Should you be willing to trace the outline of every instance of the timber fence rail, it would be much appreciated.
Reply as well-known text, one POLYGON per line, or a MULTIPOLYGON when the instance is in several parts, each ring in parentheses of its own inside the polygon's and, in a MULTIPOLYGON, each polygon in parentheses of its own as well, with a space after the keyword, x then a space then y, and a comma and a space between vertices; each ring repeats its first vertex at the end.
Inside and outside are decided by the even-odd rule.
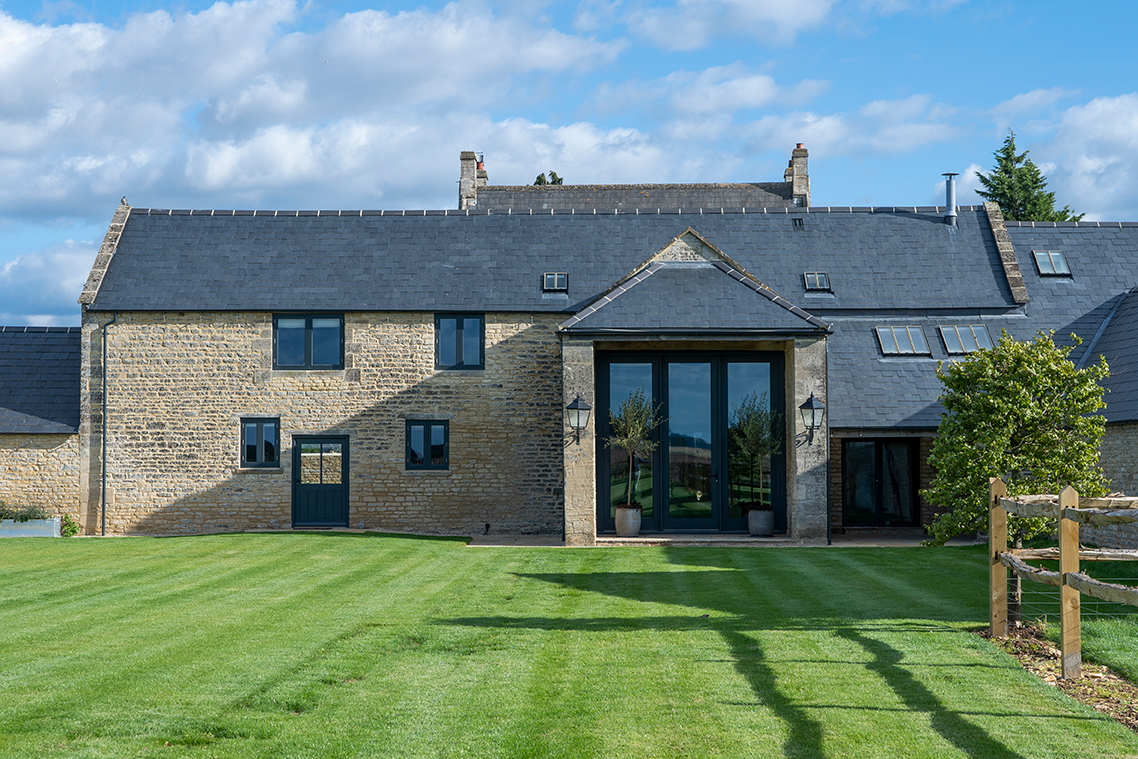
POLYGON ((1078 524, 1101 525, 1138 522, 1138 498, 1080 498, 1075 490, 1069 486, 1058 494, 1026 495, 1008 499, 1006 485, 1001 478, 991 478, 989 493, 990 633, 994 637, 1005 637, 1007 633, 1008 604, 1007 573, 1009 569, 1022 579, 1057 587, 1060 591, 1060 646, 1063 679, 1075 679, 1081 677, 1081 613, 1080 594, 1115 603, 1138 607, 1138 588, 1103 582, 1080 572, 1079 561, 1138 561, 1138 551, 1080 549, 1078 524), (1007 546, 1007 517, 1008 513, 1022 517, 1044 517, 1058 520, 1059 548, 1009 550, 1007 546), (1026 560, 1057 560, 1060 564, 1057 572, 1027 565, 1026 560))

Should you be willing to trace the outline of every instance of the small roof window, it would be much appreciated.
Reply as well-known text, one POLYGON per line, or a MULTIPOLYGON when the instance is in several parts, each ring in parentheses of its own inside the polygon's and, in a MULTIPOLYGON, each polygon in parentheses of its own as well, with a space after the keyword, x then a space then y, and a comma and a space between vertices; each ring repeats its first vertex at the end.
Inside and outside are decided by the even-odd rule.
POLYGON ((806 291, 830 291, 830 284, 827 272, 803 272, 806 291))
POLYGON ((1047 276, 1071 276, 1071 272, 1062 251, 1050 250, 1033 250, 1032 252, 1040 275, 1047 276))
POLYGON ((804 222, 803 218, 796 217, 792 219, 792 227, 795 229, 804 229, 804 222))
POLYGON ((884 355, 912 355, 921 354, 928 355, 930 351, 921 328, 916 326, 880 326, 875 329, 884 355))
POLYGON ((568 287, 567 280, 567 273, 551 272, 545 272, 543 279, 543 291, 550 292, 567 291, 568 287))
POLYGON ((985 325, 941 325, 939 329, 947 351, 951 354, 965 354, 974 352, 978 350, 992 348, 992 343, 985 325))

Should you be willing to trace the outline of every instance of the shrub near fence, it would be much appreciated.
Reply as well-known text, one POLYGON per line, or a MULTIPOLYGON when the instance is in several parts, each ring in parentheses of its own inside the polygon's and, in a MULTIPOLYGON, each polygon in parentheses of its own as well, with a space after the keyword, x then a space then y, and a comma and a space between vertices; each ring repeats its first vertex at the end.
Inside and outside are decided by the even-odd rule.
POLYGON ((1102 582, 1080 572, 1079 560, 1099 561, 1138 560, 1138 551, 1079 549, 1079 524, 1100 525, 1138 523, 1138 498, 1080 498, 1073 488, 1067 487, 1057 495, 1025 495, 1009 500, 1003 479, 994 478, 990 481, 989 498, 990 623, 990 634, 995 637, 1005 637, 1007 633, 1007 569, 1015 572, 1020 578, 1057 587, 1060 591, 1060 646, 1063 679, 1075 679, 1081 677, 1080 593, 1115 603, 1138 606, 1138 588, 1102 582), (1007 517, 1008 513, 1023 517, 1042 517, 1058 519, 1059 549, 1007 549, 1007 517), (1060 571, 1055 572, 1028 565, 1025 560, 1053 560, 1058 558, 1060 571))

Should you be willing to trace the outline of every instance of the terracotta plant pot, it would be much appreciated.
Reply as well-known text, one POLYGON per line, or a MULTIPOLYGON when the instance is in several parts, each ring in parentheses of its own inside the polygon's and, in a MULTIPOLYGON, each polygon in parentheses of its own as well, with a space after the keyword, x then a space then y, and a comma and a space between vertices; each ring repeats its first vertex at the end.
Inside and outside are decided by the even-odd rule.
POLYGON ((641 524, 641 518, 642 516, 640 508, 626 508, 617 506, 616 511, 616 533, 618 537, 634 537, 638 536, 641 524))
POLYGON ((753 536, 761 536, 768 537, 773 535, 773 517, 774 515, 772 510, 752 510, 748 512, 748 522, 749 534, 753 536))

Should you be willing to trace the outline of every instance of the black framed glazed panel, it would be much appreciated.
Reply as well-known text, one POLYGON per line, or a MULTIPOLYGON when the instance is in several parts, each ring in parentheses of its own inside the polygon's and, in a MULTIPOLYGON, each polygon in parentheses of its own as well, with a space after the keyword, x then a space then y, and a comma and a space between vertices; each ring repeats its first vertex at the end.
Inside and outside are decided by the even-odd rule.
POLYGON ((485 368, 485 319, 483 314, 469 313, 441 313, 435 315, 435 369, 458 370, 480 370, 485 368))
POLYGON ((344 314, 273 314, 273 368, 281 370, 336 370, 344 368, 344 314))
POLYGON ((918 478, 918 441, 904 438, 884 438, 880 439, 847 439, 842 441, 842 498, 844 527, 888 528, 917 526, 919 521, 918 478))
POLYGON ((631 497, 642 505, 642 532, 746 532, 746 510, 761 504, 774 510, 777 532, 786 532, 785 443, 783 375, 783 354, 769 352, 615 352, 597 354, 598 430, 598 531, 609 532, 615 530, 615 505, 631 497), (657 448, 649 456, 630 461, 627 452, 608 448, 603 441, 610 435, 609 410, 618 408, 621 400, 638 391, 657 405, 665 422, 652 436, 657 448), (741 426, 747 409, 774 424, 771 435, 777 449, 773 454, 759 455, 742 443, 741 426))
POLYGON ((280 468, 279 445, 280 426, 278 418, 241 418, 241 456, 240 467, 245 468, 280 468))

